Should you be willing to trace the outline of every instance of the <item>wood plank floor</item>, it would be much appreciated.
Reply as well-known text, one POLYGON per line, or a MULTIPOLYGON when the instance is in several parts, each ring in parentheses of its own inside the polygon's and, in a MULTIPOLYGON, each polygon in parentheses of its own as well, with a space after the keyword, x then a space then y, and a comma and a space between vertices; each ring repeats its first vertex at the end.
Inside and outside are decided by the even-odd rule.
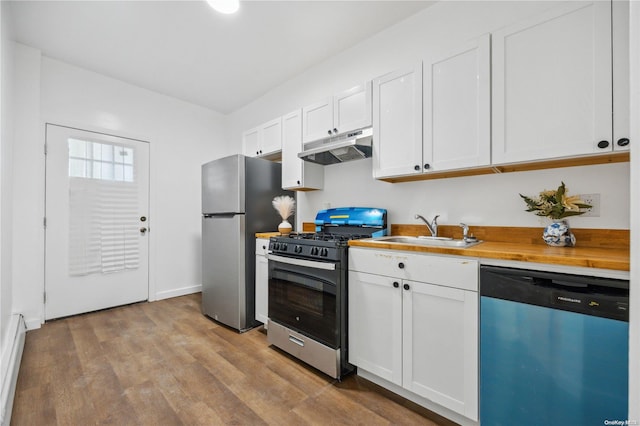
POLYGON ((448 425, 452 423, 355 375, 338 382, 270 346, 261 327, 242 334, 221 326, 202 315, 200 309, 200 293, 151 303, 141 303, 49 322, 40 329, 28 331, 13 408, 11 425, 79 425, 102 424, 127 425, 356 425, 402 424, 407 425, 448 425))

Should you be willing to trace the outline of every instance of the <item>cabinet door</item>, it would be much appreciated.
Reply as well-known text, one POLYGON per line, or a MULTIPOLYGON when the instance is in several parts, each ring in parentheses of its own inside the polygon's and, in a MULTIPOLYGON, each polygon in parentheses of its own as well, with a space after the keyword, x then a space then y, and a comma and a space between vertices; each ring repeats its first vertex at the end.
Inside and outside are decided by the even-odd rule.
POLYGON ((334 129, 337 130, 337 134, 341 134, 358 129, 371 126, 372 118, 372 102, 371 81, 361 85, 357 86, 334 96, 334 103, 333 107, 334 117, 333 119, 334 129))
POLYGON ((301 110, 297 110, 282 117, 282 185, 283 189, 301 189, 305 190, 318 189, 322 189, 324 181, 324 167, 320 165, 303 161, 298 157, 298 153, 302 151, 302 115, 301 110))
POLYGON ((613 41, 612 45, 613 51, 613 146, 614 151, 622 151, 629 150, 630 146, 629 142, 630 126, 630 113, 629 58, 629 2, 622 0, 614 0, 612 3, 612 33, 613 41))
POLYGON ((508 27, 493 34, 492 52, 493 56, 492 78, 493 126, 492 162, 496 164, 587 154, 612 150, 611 2, 602 1, 574 3, 549 11, 542 15, 508 27))
POLYGON ((282 185, 283 189, 288 189, 297 187, 302 184, 302 180, 304 161, 298 158, 298 153, 302 151, 302 117, 301 110, 297 110, 282 117, 282 185))
POLYGON ((488 34, 476 40, 438 57, 424 59, 424 134, 423 161, 431 166, 427 171, 437 171, 487 165, 490 163, 490 37, 488 34))
POLYGON ((373 80, 373 124, 374 132, 373 147, 373 177, 378 178, 423 173, 422 152, 422 64, 418 63, 414 67, 393 72, 373 80))
POLYGON ((259 128, 254 128, 243 133, 243 149, 244 155, 254 157, 260 155, 260 135, 259 128))
POLYGON ((281 150, 282 144, 282 131, 281 127, 282 123, 282 119, 280 117, 270 121, 261 125, 262 134, 262 138, 260 150, 260 155, 270 154, 281 150))
POLYGON ((349 323, 349 362, 382 378, 398 385, 402 385, 402 297, 400 280, 376 275, 349 271, 349 323))
POLYGON ((333 98, 330 97, 316 103, 303 108, 303 143, 309 142, 329 137, 333 135, 333 98))
MULTIPOLYGON (((266 325, 268 318, 268 261, 266 256, 262 254, 256 254, 256 260, 255 295, 255 319, 266 325)), ((256 249, 256 253, 266 253, 269 240, 265 239, 257 239, 256 243, 262 251, 258 251, 258 246, 256 249)))
POLYGON ((477 332, 478 298, 475 292, 405 280, 403 294, 403 385, 406 389, 474 420, 478 419, 478 359, 477 332))

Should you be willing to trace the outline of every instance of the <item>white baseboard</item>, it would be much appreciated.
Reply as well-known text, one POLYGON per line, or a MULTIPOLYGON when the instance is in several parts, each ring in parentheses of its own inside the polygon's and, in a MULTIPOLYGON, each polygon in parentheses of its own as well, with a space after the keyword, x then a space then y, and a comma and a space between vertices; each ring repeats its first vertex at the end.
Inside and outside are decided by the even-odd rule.
POLYGON ((24 320, 26 327, 27 331, 41 328, 43 323, 41 319, 38 317, 34 318, 25 318, 24 320))
POLYGON ((7 426, 10 424, 13 402, 24 345, 26 333, 26 325, 21 314, 12 315, 3 346, 1 366, 2 369, 0 378, 1 382, 1 404, 0 425, 7 426))
POLYGON ((177 297, 189 294, 197 293, 202 291, 202 285, 196 285, 194 286, 190 286, 156 293, 156 297, 155 300, 161 300, 170 298, 177 297))

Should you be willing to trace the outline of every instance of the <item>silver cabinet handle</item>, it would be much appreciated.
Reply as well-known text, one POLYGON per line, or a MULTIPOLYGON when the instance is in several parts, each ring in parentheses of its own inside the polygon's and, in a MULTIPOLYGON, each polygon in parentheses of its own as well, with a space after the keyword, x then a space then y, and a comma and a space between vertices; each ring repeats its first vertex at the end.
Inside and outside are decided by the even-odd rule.
POLYGON ((289 341, 298 345, 302 347, 304 347, 304 342, 303 340, 296 337, 292 335, 289 335, 289 341))
POLYGON ((316 268, 326 270, 336 270, 336 263, 314 261, 302 259, 279 256, 271 254, 267 254, 267 259, 271 261, 276 261, 281 263, 294 265, 306 267, 316 268))

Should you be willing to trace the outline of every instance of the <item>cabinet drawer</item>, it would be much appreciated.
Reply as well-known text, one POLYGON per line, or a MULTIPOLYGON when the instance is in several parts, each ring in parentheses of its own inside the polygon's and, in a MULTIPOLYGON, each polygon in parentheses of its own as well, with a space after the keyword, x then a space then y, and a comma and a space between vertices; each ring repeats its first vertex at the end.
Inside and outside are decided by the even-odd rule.
POLYGON ((453 287, 473 291, 478 291, 478 261, 473 259, 448 257, 426 254, 418 254, 395 250, 374 250, 355 248, 351 247, 349 251, 349 270, 388 276, 403 279, 453 287))
POLYGON ((256 243, 255 254, 258 255, 263 255, 263 256, 267 254, 269 245, 269 239, 256 238, 256 243))
POLYGON ((268 321, 268 342, 274 345, 332 377, 338 378, 340 370, 340 349, 333 349, 279 324, 270 320, 268 321))

